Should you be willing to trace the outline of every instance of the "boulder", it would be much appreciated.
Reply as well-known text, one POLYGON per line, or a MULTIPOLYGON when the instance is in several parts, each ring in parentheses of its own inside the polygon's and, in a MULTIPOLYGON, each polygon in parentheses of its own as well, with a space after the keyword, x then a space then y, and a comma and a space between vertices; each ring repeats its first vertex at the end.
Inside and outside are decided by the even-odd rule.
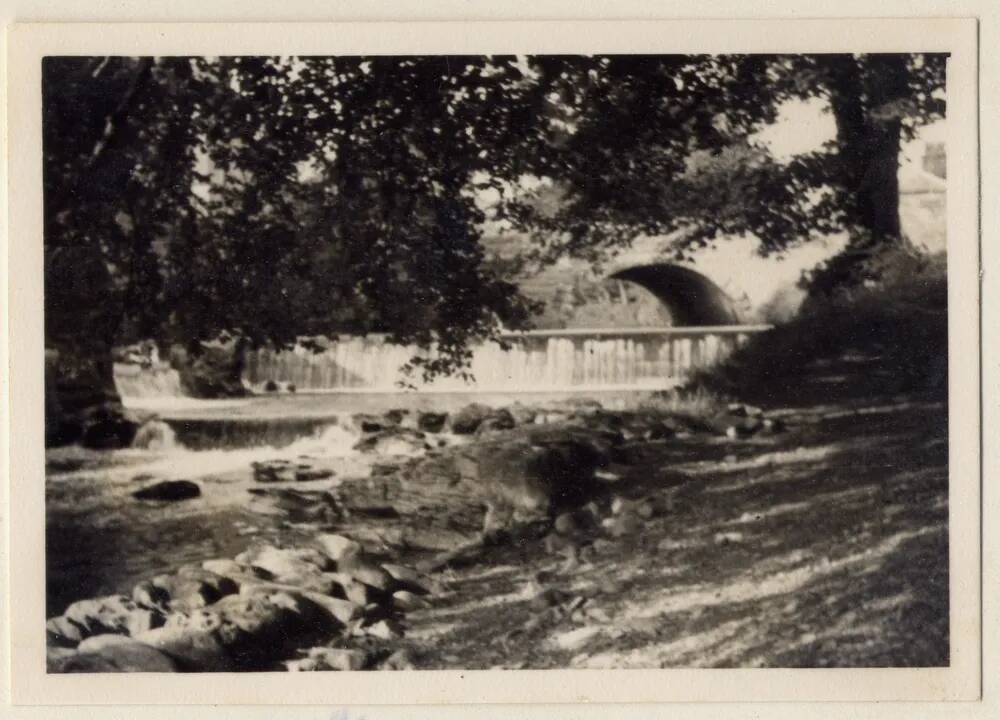
POLYGON ((249 669, 263 669, 293 655, 297 648, 328 638, 342 625, 318 606, 298 593, 265 590, 261 592, 227 596, 214 605, 212 609, 222 617, 223 623, 218 632, 221 642, 238 667, 249 669))
POLYGON ((169 656, 147 644, 118 635, 101 635, 86 639, 76 653, 49 663, 49 671, 60 673, 127 672, 177 672, 180 668, 169 656))
POLYGON ((200 567, 188 565, 181 568, 175 575, 161 575, 153 579, 152 585, 167 595, 169 608, 173 610, 187 611, 211 605, 227 595, 236 594, 239 590, 239 584, 231 578, 220 575, 200 567))
POLYGON ((472 403, 462 408, 451 416, 451 431, 457 434, 471 434, 475 432, 483 421, 494 413, 494 410, 488 406, 477 403, 472 403))
POLYGON ((507 408, 507 411, 513 420, 516 426, 526 425, 534 423, 539 411, 532 408, 528 407, 516 402, 507 408))
POLYGON ((186 480, 170 480, 158 482, 133 492, 131 496, 141 500, 172 501, 179 501, 194 498, 200 496, 201 490, 199 484, 186 480))
POLYGON ((263 392, 268 393, 274 393, 278 392, 279 388, 277 382, 272 379, 268 379, 270 380, 265 381, 262 387, 263 392))
POLYGON ((447 413, 426 412, 422 412, 418 415, 417 422, 417 428, 423 432, 432 433, 438 433, 443 430, 448 419, 447 413))
POLYGON ((225 647, 220 637, 219 632, 223 625, 223 619, 218 613, 201 610, 190 614, 175 614, 170 616, 164 626, 137 635, 135 639, 160 651, 172 659, 181 671, 226 672, 240 669, 225 647))
POLYGON ((317 576, 325 571, 333 569, 330 559, 322 553, 311 548, 280 549, 269 545, 253 546, 235 558, 237 563, 249 567, 255 575, 266 580, 289 584, 303 584, 308 578, 317 576))
POLYGON ((79 628, 81 639, 94 635, 105 634, 137 634, 162 624, 162 616, 149 608, 140 607, 134 600, 123 595, 108 596, 77 601, 68 607, 63 617, 79 628))
POLYGON ((393 422, 386 417, 367 413, 357 413, 352 416, 352 422, 354 426, 364 433, 377 433, 388 428, 398 426, 399 422, 393 422))
POLYGON ((479 424, 476 430, 476 435, 483 435, 488 433, 513 429, 516 424, 514 419, 510 412, 505 409, 495 410, 490 416, 483 419, 479 424))

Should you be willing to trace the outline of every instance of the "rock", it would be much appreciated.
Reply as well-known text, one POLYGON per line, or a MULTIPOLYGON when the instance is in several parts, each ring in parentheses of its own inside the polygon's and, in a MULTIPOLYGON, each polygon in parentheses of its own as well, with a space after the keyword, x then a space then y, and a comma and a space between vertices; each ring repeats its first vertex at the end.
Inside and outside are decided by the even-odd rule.
POLYGON ((382 619, 364 629, 366 635, 384 640, 390 640, 403 637, 404 633, 403 628, 395 621, 391 619, 382 619))
POLYGON ((353 446, 356 451, 364 453, 375 453, 388 456, 413 456, 422 454, 430 448, 422 432, 407 427, 395 427, 384 429, 363 438, 353 446))
POLYGON ((277 382, 269 378, 263 385, 262 390, 267 393, 274 393, 278 392, 279 388, 277 382))
POLYGON ((505 409, 495 410, 490 416, 483 419, 479 424, 475 431, 477 435, 483 435, 491 432, 495 432, 513 429, 516 424, 512 415, 505 409))
POLYGON ((135 639, 156 649, 173 659, 181 671, 211 671, 218 672, 233 671, 239 668, 222 643, 219 633, 223 625, 223 619, 218 613, 202 610, 189 614, 172 614, 164 626, 139 634, 135 639))
POLYGON ((207 560, 202 562, 201 567, 205 570, 222 577, 234 578, 246 573, 246 569, 235 561, 227 558, 220 558, 207 560))
POLYGON ((288 482, 294 480, 294 466, 287 460, 275 459, 277 460, 257 461, 251 463, 254 480, 261 483, 288 482))
POLYGON ((371 587, 384 592, 391 592, 395 586, 395 582, 388 572, 363 558, 355 557, 349 562, 341 561, 338 565, 338 570, 349 575, 354 579, 371 587))
POLYGON ((46 623, 47 644, 60 647, 75 648, 86 635, 86 631, 76 623, 64 616, 58 616, 48 620, 46 623))
POLYGON ((298 482, 305 482, 322 480, 332 478, 335 474, 334 470, 311 468, 300 468, 294 471, 294 479, 298 482))
POLYGON ((394 422, 390 419, 384 416, 378 416, 367 413, 357 413, 352 416, 352 424, 363 433, 377 433, 388 428, 399 425, 399 421, 394 422))
POLYGON ((395 582, 397 587, 407 591, 422 595, 431 594, 434 583, 426 576, 413 569, 401 565, 388 563, 383 563, 381 567, 390 575, 395 582))
POLYGON ((473 403, 464 407, 452 415, 451 420, 451 430, 456 434, 471 434, 475 432, 486 418, 490 417, 495 411, 488 406, 477 403, 473 403))
POLYGON ((385 412, 383 416, 387 422, 394 426, 402 424, 405 418, 409 414, 409 410, 405 409, 395 408, 396 409, 391 409, 385 412))
POLYGON ((64 614, 64 618, 80 628, 81 638, 102 634, 129 634, 134 631, 143 632, 152 623, 158 623, 156 616, 149 609, 141 607, 130 598, 123 595, 114 595, 78 601, 69 606, 64 614))
POLYGON ((400 610, 407 611, 419 609, 427 607, 428 603, 423 597, 407 590, 398 590, 392 594, 393 601, 393 605, 400 610))
POLYGON ((169 480, 155 483, 132 493, 133 497, 141 500, 174 501, 186 500, 200 496, 201 490, 199 484, 186 480, 169 480))
POLYGON ((286 384, 285 388, 286 392, 291 393, 296 393, 297 389, 295 384, 290 382, 286 384))
POLYGON ((286 661, 284 664, 288 672, 304 672, 315 671, 319 669, 317 660, 310 658, 303 658, 301 659, 286 661))
POLYGON ((153 579, 152 585, 167 595, 170 609, 176 611, 186 611, 212 605, 222 598, 239 592, 239 583, 229 577, 220 575, 198 566, 184 566, 174 575, 160 575, 153 579))
POLYGON ((508 407, 507 411, 512 418, 516 426, 533 424, 538 414, 537 410, 527 407, 519 403, 515 403, 508 407))
POLYGON ((329 637, 343 625, 322 608, 301 594, 283 591, 264 590, 259 592, 227 596, 213 606, 212 611, 220 615, 223 621, 217 632, 221 642, 238 667, 249 669, 262 669, 294 654, 297 648, 329 637))
POLYGON ((131 447, 153 450, 161 450, 173 447, 176 443, 176 436, 174 430, 165 422, 153 419, 146 422, 139 426, 131 443, 131 447))
POLYGON ((359 543, 344 536, 335 534, 322 534, 316 537, 316 541, 323 550, 327 557, 339 564, 346 559, 355 558, 361 555, 362 551, 362 547, 359 543))
POLYGON ((411 652, 407 648, 403 648, 396 651, 383 661, 379 668, 382 670, 393 670, 398 671, 411 670, 415 670, 415 663, 411 652))
POLYGON ((50 672, 73 673, 96 672, 177 672, 180 668, 172 659, 162 652, 144 643, 118 635, 100 635, 86 639, 81 643, 78 653, 63 658, 50 665, 50 672))
POLYGON ((417 416, 417 428, 423 432, 434 433, 438 433, 443 430, 448 419, 448 413, 422 412, 417 416))
POLYGON ((269 545, 263 545, 250 548, 236 557, 236 562, 249 567, 256 576, 281 583, 300 584, 310 577, 314 577, 332 568, 332 563, 326 555, 311 548, 280 549, 269 545))
POLYGON ((313 661, 315 670, 322 671, 356 671, 365 669, 369 662, 368 655, 363 650, 325 647, 316 647, 308 650, 308 660, 313 661))
POLYGON ((133 587, 132 594, 132 599, 138 604, 146 607, 155 608, 165 608, 169 605, 170 593, 162 587, 156 585, 150 581, 142 581, 133 587))

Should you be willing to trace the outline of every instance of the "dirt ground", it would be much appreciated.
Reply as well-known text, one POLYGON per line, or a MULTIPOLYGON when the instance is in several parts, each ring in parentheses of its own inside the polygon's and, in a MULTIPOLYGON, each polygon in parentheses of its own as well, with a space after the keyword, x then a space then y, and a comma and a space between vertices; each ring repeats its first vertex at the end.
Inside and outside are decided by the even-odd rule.
POLYGON ((846 386, 841 368, 816 368, 806 384, 764 399, 768 416, 783 418, 789 430, 779 435, 741 440, 702 436, 651 443, 641 462, 611 468, 620 477, 610 489, 611 496, 651 499, 663 509, 620 538, 598 533, 591 548, 574 560, 533 538, 496 545, 459 567, 450 567, 441 574, 444 589, 431 608, 410 612, 405 640, 417 668, 474 668, 843 667, 941 666, 949 663, 947 403, 944 399, 922 395, 879 395, 880 377, 851 367, 847 375, 864 380, 846 386))

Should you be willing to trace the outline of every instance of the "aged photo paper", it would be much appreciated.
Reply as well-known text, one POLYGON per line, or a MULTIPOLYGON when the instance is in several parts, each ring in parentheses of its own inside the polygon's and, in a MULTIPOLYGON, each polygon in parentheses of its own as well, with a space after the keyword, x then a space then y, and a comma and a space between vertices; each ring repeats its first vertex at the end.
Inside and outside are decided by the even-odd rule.
POLYGON ((8 33, 11 443, 9 637, 14 704, 368 704, 975 700, 980 692, 980 447, 976 21, 884 19, 222 24, 20 24, 8 33))

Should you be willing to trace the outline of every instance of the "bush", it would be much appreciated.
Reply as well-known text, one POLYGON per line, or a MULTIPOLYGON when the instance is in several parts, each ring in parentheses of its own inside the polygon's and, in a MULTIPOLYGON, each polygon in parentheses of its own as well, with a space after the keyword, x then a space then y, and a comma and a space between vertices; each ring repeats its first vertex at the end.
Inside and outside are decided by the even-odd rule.
POLYGON ((838 361, 850 356, 871 361, 869 369, 875 368, 893 379, 887 390, 945 390, 947 385, 947 275, 945 254, 929 256, 905 244, 882 250, 864 261, 864 275, 868 279, 851 287, 842 287, 826 295, 810 294, 797 317, 753 338, 720 366, 693 379, 693 383, 721 392, 734 392, 754 383, 782 383, 805 372, 817 361, 838 361))

